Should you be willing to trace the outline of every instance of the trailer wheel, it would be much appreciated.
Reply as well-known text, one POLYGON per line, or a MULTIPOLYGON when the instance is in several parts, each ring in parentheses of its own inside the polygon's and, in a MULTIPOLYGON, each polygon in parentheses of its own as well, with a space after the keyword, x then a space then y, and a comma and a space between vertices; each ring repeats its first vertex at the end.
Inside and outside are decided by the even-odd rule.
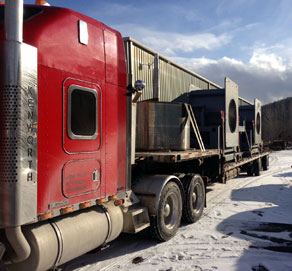
POLYGON ((180 189, 175 182, 170 182, 165 185, 160 195, 160 199, 156 216, 151 216, 151 232, 154 237, 162 241, 166 241, 172 238, 176 233, 180 225, 182 214, 182 198, 180 189))
POLYGON ((185 194, 186 192, 183 213, 184 220, 185 220, 190 223, 193 223, 197 221, 201 216, 204 208, 205 202, 205 188, 204 183, 200 175, 196 175, 192 176, 187 176, 189 177, 185 182, 185 194))
POLYGON ((262 167, 261 163, 261 159, 257 159, 256 161, 255 159, 254 166, 254 172, 255 176, 260 176, 261 167, 262 167))
POLYGON ((262 160, 262 167, 264 171, 268 170, 269 168, 269 156, 267 155, 263 157, 262 160))

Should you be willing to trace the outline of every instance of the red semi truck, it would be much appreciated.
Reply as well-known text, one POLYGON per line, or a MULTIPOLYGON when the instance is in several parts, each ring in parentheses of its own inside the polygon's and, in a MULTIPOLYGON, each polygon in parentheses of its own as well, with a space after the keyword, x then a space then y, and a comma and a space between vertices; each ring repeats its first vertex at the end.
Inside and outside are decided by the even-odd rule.
POLYGON ((182 216, 189 222, 195 222, 201 216, 205 203, 205 189, 208 178, 226 177, 226 172, 236 171, 240 167, 268 157, 265 152, 236 163, 230 164, 227 171, 219 149, 171 150, 164 152, 135 152, 135 148, 131 146, 135 137, 136 123, 132 118, 138 96, 143 86, 143 82, 137 82, 135 87, 127 86, 127 73, 123 40, 120 33, 93 19, 68 9, 35 5, 23 6, 22 0, 8 0, 0 9, 0 53, 1 69, 0 110, 1 137, 0 142, 1 153, 0 160, 0 259, 9 270, 48 270, 64 263, 114 239, 122 232, 135 233, 150 227, 152 234, 162 241, 170 239, 177 232, 182 216))

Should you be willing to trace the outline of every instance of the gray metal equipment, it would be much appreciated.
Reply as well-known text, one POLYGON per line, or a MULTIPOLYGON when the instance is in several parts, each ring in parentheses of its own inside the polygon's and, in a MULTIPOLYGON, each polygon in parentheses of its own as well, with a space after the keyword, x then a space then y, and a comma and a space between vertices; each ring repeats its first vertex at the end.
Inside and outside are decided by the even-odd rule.
MULTIPOLYGON (((239 144, 238 105, 238 85, 228 78, 225 78, 225 88, 216 90, 199 90, 190 92, 186 97, 181 97, 180 99, 191 104, 195 113, 201 133, 205 147, 209 149, 223 149, 227 154, 228 149, 232 152, 236 151, 239 144)), ((233 159, 233 154, 228 159, 233 159)))
POLYGON ((254 99, 254 105, 248 105, 240 106, 239 109, 240 121, 240 125, 245 127, 246 134, 242 133, 240 137, 241 146, 241 150, 244 151, 248 151, 248 150, 252 151, 254 149, 258 149, 258 147, 262 142, 262 124, 261 103, 258 99, 254 99))
POLYGON ((185 108, 183 104, 175 103, 146 101, 144 102, 137 103, 137 125, 136 146, 136 150, 151 150, 155 151, 164 150, 186 150, 190 148, 190 122, 185 108))

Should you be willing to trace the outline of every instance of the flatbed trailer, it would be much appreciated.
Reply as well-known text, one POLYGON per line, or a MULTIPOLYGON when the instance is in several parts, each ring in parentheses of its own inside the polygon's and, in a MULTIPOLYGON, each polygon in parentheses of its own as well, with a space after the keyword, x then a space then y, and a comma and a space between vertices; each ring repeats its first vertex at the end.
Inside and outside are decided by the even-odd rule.
MULTIPOLYGON (((259 175, 261 170, 261 169, 266 170, 268 169, 268 160, 269 152, 263 152, 258 154, 254 154, 249 157, 241 158, 240 160, 231 162, 225 162, 224 157, 221 150, 217 149, 212 149, 204 151, 199 150, 195 149, 191 149, 183 151, 152 151, 136 152, 136 162, 147 160, 153 163, 168 164, 185 163, 196 160, 200 160, 199 166, 202 166, 206 160, 213 158, 217 160, 217 163, 213 164, 212 168, 212 172, 216 172, 218 173, 216 177, 206 175, 211 179, 215 179, 220 181, 224 183, 229 179, 239 176, 240 171, 246 171, 248 175, 259 175)), ((197 168, 193 168, 194 172, 192 173, 198 173, 203 176, 206 174, 197 168)))
MULTIPOLYGON (((189 150, 173 151, 175 150, 163 151, 140 151, 135 153, 135 158, 137 167, 136 172, 138 172, 138 175, 143 174, 171 174, 179 176, 181 174, 197 174, 201 176, 204 180, 206 186, 206 180, 214 179, 221 174, 221 151, 218 149, 211 149, 203 151, 196 149, 187 149, 189 150)), ((135 176, 135 170, 134 173, 135 176)))

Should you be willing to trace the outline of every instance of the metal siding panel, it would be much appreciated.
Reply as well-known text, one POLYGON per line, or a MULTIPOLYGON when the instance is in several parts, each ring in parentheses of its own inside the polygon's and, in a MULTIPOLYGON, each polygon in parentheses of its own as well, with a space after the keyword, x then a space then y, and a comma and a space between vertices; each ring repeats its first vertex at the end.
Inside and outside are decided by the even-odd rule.
POLYGON ((208 89, 208 83, 197 77, 175 66, 171 63, 168 63, 162 59, 160 59, 160 88, 161 94, 160 101, 171 101, 173 100, 182 94, 190 91, 190 85, 194 86, 201 89, 208 89))
MULTIPOLYGON (((168 102, 173 100, 182 94, 190 91, 190 85, 193 85, 197 89, 217 89, 220 87, 215 84, 195 73, 171 61, 163 56, 159 55, 159 79, 160 95, 159 100, 168 102)), ((145 82, 146 86, 139 100, 139 101, 151 99, 153 98, 153 81, 154 57, 157 52, 130 38, 125 38, 125 43, 133 42, 132 58, 133 68, 133 81, 132 83, 139 79, 145 82), (142 69, 139 68, 142 63, 142 69)), ((128 66, 130 64, 128 60, 128 66)))
POLYGON ((239 101, 237 102, 239 102, 239 106, 246 105, 251 105, 253 104, 247 101, 242 98, 239 97, 239 101))
POLYGON ((153 96, 153 68, 154 56, 140 48, 137 45, 133 44, 133 61, 134 65, 133 70, 134 71, 133 82, 137 80, 142 80, 145 82, 146 86, 139 100, 139 101, 144 100, 151 99, 153 96))

